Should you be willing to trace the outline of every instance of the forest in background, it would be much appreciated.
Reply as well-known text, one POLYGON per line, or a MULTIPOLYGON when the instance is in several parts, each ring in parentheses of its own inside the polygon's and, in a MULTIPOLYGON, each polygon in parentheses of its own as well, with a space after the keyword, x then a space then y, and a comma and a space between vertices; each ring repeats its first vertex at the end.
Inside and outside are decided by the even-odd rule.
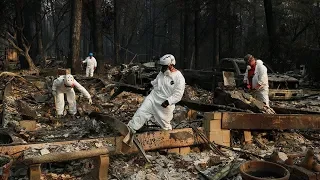
POLYGON ((85 58, 91 51, 99 62, 98 71, 103 72, 103 64, 117 64, 135 62, 147 62, 164 54, 171 53, 176 57, 178 68, 205 69, 209 70, 219 63, 219 59, 227 57, 242 57, 249 52, 272 66, 274 70, 281 72, 287 71, 297 67, 301 64, 306 64, 310 74, 316 77, 320 77, 320 72, 316 72, 320 65, 319 59, 320 51, 320 0, 314 0, 160 0, 22 0, 1 0, 0 5, 0 25, 1 49, 11 47, 17 50, 20 55, 20 64, 23 69, 37 69, 43 66, 46 59, 53 59, 66 61, 67 67, 71 67, 75 72, 79 70, 81 59, 85 58))

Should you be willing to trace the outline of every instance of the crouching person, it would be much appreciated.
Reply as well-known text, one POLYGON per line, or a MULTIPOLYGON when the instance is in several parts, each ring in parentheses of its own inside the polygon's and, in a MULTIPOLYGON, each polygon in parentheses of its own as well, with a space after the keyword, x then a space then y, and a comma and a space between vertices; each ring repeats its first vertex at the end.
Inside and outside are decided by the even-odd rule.
POLYGON ((267 69, 262 60, 256 58, 249 54, 247 54, 244 58, 245 61, 247 61, 248 65, 244 78, 244 83, 246 83, 249 89, 253 90, 253 94, 255 98, 262 102, 268 107, 269 107, 269 89, 268 78, 267 69))
POLYGON ((92 100, 90 95, 88 91, 81 85, 76 81, 72 75, 63 75, 54 80, 52 88, 52 93, 54 97, 55 101, 55 105, 57 113, 57 117, 62 117, 63 115, 65 103, 64 100, 64 94, 66 94, 69 107, 69 113, 74 119, 74 116, 77 112, 75 94, 75 92, 73 88, 75 87, 89 100, 89 104, 92 104, 92 100))
POLYGON ((163 130, 172 130, 171 121, 173 117, 173 112, 175 108, 175 104, 179 102, 184 94, 185 84, 185 80, 181 72, 174 68, 174 66, 176 63, 174 56, 170 54, 167 54, 160 58, 159 64, 161 65, 161 71, 157 76, 151 83, 153 89, 149 95, 145 99, 140 107, 136 112, 131 120, 129 121, 128 126, 131 134, 136 132, 138 130, 149 120, 153 117, 163 130))

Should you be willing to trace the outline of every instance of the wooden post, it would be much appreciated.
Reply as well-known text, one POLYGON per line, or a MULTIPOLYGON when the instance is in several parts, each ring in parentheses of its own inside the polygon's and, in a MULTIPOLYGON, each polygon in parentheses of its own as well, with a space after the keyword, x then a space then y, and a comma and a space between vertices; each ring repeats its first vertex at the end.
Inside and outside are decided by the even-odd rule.
POLYGON ((107 180, 108 178, 109 162, 109 155, 107 154, 103 155, 101 155, 97 157, 96 156, 95 163, 95 171, 96 169, 95 173, 96 173, 95 175, 98 180, 107 180))
POLYGON ((244 131, 244 139, 245 143, 247 143, 251 144, 252 142, 252 138, 251 131, 244 131))
POLYGON ((33 164, 29 166, 29 179, 32 180, 40 180, 41 178, 41 164, 33 164))
POLYGON ((204 127, 204 131, 210 141, 213 141, 218 144, 226 146, 230 146, 230 130, 228 129, 223 129, 221 128, 222 114, 221 112, 207 112, 209 113, 205 113, 204 118, 205 116, 204 127))

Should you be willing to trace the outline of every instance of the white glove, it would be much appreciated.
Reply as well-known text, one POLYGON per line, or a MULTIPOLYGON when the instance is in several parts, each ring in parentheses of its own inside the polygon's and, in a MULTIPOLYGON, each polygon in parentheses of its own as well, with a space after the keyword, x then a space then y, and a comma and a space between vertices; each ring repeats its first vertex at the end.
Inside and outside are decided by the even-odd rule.
POLYGON ((52 95, 55 96, 56 96, 57 92, 56 94, 56 91, 52 91, 52 95))
POLYGON ((92 99, 90 97, 89 99, 89 103, 91 106, 92 102, 92 99))

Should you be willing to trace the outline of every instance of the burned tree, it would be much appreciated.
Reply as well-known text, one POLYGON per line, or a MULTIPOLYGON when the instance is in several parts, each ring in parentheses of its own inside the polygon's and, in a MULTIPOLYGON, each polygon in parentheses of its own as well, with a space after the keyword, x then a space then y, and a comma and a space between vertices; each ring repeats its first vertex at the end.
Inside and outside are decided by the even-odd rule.
MULTIPOLYGON (((3 20, 4 22, 4 30, 2 31, 1 38, 7 41, 7 45, 11 46, 16 49, 19 55, 22 55, 19 57, 21 69, 28 69, 30 74, 38 74, 39 72, 38 68, 36 67, 30 54, 31 47, 34 45, 34 41, 42 29, 36 27, 36 32, 32 35, 30 31, 24 32, 26 22, 25 21, 23 13, 27 9, 31 7, 26 5, 26 1, 4 1, 2 5, 8 5, 6 8, 8 14, 4 14, 3 20), (29 32, 28 37, 30 38, 26 38, 26 33, 29 32)), ((37 20, 41 21, 41 18, 38 17, 37 20)), ((37 10, 41 11, 41 8, 37 8, 37 10)))
POLYGON ((102 65, 103 63, 103 38, 101 28, 102 30, 102 1, 100 0, 95 0, 91 1, 85 0, 84 3, 85 7, 83 7, 87 10, 87 14, 90 24, 90 28, 91 36, 93 40, 93 49, 90 50, 90 52, 94 52, 96 58, 98 62, 98 70, 102 71, 103 67, 102 65))
POLYGON ((68 61, 68 67, 70 67, 72 68, 72 72, 76 72, 77 69, 80 69, 80 61, 79 63, 80 55, 80 44, 82 16, 82 0, 73 0, 72 3, 71 23, 70 38, 70 55, 68 61))

